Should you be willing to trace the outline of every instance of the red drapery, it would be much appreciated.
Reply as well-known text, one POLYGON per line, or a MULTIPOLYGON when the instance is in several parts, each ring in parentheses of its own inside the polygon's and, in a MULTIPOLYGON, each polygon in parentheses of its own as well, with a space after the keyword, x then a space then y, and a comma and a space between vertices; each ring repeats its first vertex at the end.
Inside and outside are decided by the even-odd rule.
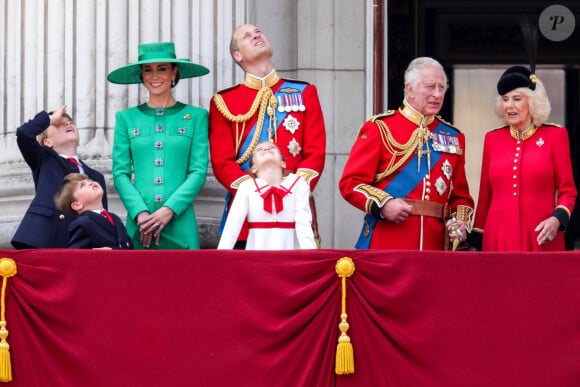
POLYGON ((14 379, 11 386, 433 386, 580 386, 580 254, 572 252, 556 254, 540 253, 508 254, 330 250, 278 252, 214 251, 169 251, 147 252, 69 250, 1 251, 0 256, 15 259, 19 273, 9 280, 6 298, 6 315, 14 379), (334 360, 339 330, 341 302, 341 283, 335 271, 336 261, 345 255, 353 258, 357 270, 347 282, 347 311, 356 369, 354 375, 338 376, 334 374, 334 360))

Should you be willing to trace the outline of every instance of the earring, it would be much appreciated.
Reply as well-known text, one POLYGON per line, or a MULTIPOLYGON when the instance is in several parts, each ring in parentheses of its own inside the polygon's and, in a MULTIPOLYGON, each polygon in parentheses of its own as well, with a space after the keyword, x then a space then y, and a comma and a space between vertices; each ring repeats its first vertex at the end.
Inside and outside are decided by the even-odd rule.
POLYGON ((173 78, 171 82, 171 86, 174 87, 176 85, 175 78, 173 78))

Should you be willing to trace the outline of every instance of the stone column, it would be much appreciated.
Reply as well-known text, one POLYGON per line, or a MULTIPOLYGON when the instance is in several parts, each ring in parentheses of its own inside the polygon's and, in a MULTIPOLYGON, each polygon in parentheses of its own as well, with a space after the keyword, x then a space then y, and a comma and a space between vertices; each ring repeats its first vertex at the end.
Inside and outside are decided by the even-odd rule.
MULTIPOLYGON (((66 103, 79 129, 81 140, 79 154, 90 165, 105 175, 111 211, 126 217, 126 212, 113 186, 111 171, 111 155, 116 111, 145 102, 146 90, 140 85, 115 85, 107 82, 106 76, 111 70, 137 60, 137 44, 159 41, 174 41, 177 55, 210 68, 210 75, 194 80, 182 80, 173 94, 179 101, 209 109, 209 100, 217 89, 230 86, 241 76, 228 54, 229 40, 234 27, 246 19, 248 5, 246 1, 226 0, 121 0, 110 2, 95 0, 52 0, 48 2, 41 0, 6 0, 0 10, 0 24, 7 26, 0 29, 2 57, 0 66, 0 97, 3 101, 0 118, 0 248, 11 248, 9 242, 34 194, 31 172, 17 149, 15 134, 16 128, 42 110, 53 110, 66 103)), ((225 191, 217 182, 210 167, 207 183, 195 202, 203 248, 217 245, 217 227, 222 210, 225 191)))

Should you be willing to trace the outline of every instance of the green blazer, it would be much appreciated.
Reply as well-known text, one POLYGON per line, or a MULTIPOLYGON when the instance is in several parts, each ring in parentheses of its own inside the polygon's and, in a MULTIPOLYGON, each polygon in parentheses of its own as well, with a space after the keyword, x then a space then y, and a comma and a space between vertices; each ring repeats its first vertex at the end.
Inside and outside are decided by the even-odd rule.
POLYGON ((112 172, 115 186, 127 211, 127 232, 131 237, 136 249, 144 249, 139 240, 140 233, 136 221, 137 215, 143 211, 153 212, 163 206, 167 206, 174 211, 175 216, 162 231, 159 246, 151 245, 150 249, 199 249, 199 237, 193 202, 206 181, 208 162, 208 114, 206 110, 178 102, 173 107, 162 109, 153 109, 144 104, 117 112, 114 136, 112 172))

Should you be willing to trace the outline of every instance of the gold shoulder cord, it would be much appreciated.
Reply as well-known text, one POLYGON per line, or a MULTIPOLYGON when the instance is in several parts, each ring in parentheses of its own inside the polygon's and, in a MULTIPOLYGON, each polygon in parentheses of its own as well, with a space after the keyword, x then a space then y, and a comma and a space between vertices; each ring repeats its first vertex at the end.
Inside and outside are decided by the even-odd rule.
POLYGON ((229 110, 220 94, 216 94, 214 98, 218 111, 228 120, 236 123, 236 154, 238 154, 242 139, 242 135, 245 129, 245 124, 249 119, 253 117, 259 107, 258 118, 255 133, 249 146, 242 156, 236 162, 241 165, 248 160, 255 147, 259 141, 263 127, 264 120, 266 111, 270 118, 270 126, 268 129, 268 137, 271 142, 272 127, 277 128, 275 112, 277 101, 272 91, 269 87, 265 87, 259 90, 253 103, 249 111, 245 114, 233 115, 229 110), (238 130, 238 123, 243 123, 241 132, 238 130))
POLYGON ((423 132, 421 128, 417 128, 412 134, 408 142, 404 144, 398 143, 393 137, 388 127, 382 120, 376 119, 370 120, 378 125, 382 141, 388 151, 393 155, 385 171, 375 176, 375 182, 382 180, 394 172, 410 158, 421 143, 423 132), (398 156, 403 156, 396 163, 395 160, 398 156))

